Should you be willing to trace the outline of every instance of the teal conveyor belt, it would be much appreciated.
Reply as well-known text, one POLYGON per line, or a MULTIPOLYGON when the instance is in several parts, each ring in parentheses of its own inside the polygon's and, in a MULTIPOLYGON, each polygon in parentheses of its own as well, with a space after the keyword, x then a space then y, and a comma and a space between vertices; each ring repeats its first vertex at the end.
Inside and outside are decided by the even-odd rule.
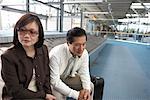
POLYGON ((116 41, 112 40, 108 40, 106 44, 99 54, 98 57, 91 68, 90 69, 91 74, 103 77, 105 79, 105 83, 104 90, 103 100, 150 100, 150 46, 148 45, 137 44, 124 42, 116 41))

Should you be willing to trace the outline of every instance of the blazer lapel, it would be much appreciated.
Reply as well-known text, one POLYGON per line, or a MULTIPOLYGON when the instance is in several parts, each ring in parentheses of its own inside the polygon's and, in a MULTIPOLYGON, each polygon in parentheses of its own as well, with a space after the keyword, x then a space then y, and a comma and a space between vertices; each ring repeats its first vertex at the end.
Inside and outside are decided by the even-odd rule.
MULTIPOLYGON (((31 64, 32 66, 31 61, 30 63, 28 58, 27 60, 27 56, 25 50, 22 48, 17 49, 17 52, 16 52, 19 59, 20 63, 23 63, 21 65, 23 66, 17 66, 19 67, 23 67, 21 68, 24 72, 26 73, 24 73, 26 77, 32 77, 32 70, 33 72, 32 68, 31 64)), ((30 80, 27 80, 28 83, 30 80)), ((28 78, 26 79, 30 79, 32 78, 28 78)))

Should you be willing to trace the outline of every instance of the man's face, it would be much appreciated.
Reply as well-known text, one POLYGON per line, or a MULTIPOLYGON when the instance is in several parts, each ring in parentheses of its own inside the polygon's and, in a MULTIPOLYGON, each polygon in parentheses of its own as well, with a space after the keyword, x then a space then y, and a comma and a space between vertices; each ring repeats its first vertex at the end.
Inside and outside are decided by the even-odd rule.
POLYGON ((86 46, 86 36, 82 36, 80 37, 74 37, 74 42, 71 43, 73 44, 68 43, 69 47, 69 49, 73 54, 75 56, 81 56, 86 46))

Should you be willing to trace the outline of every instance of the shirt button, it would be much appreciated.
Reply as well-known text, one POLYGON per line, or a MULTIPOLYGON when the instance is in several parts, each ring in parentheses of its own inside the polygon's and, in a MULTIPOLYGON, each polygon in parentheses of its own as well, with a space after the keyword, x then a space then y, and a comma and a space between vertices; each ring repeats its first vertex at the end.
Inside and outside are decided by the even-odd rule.
POLYGON ((35 68, 37 68, 37 65, 35 65, 35 68))
POLYGON ((37 75, 37 77, 40 77, 40 75, 37 75))

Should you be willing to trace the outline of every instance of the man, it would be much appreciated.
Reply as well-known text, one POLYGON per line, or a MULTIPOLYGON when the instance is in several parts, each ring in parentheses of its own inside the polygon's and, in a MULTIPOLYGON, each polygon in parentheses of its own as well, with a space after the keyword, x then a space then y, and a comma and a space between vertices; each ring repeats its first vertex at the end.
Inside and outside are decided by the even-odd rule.
POLYGON ((87 37, 85 30, 84 30, 81 28, 76 27, 74 28, 69 30, 66 37, 67 43, 61 44, 55 47, 51 50, 49 54, 50 60, 51 81, 51 82, 53 89, 52 91, 54 95, 55 95, 57 100, 66 100, 66 97, 70 97, 74 99, 83 100, 93 100, 93 95, 94 87, 90 80, 89 69, 89 56, 87 50, 85 49, 86 45, 87 37))

